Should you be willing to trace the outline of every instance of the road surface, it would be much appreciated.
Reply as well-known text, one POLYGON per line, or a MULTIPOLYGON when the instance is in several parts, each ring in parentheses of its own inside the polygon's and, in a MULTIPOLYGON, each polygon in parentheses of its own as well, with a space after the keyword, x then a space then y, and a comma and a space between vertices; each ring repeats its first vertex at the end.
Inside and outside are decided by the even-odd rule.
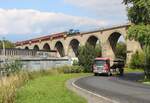
POLYGON ((88 77, 82 78, 76 81, 75 84, 80 87, 87 90, 100 95, 114 100, 120 103, 150 103, 150 86, 141 84, 139 83, 129 81, 122 78, 115 77, 97 76, 92 76, 88 77))

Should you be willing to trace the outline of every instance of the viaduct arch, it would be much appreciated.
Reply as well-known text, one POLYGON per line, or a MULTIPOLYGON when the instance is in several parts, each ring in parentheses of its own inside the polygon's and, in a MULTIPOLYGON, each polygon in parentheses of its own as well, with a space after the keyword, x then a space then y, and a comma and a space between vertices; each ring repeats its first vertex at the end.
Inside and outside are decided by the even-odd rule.
POLYGON ((100 41, 98 37, 93 35, 89 37, 86 43, 87 43, 95 47, 97 44, 100 44, 100 41))
POLYGON ((43 50, 50 51, 51 49, 50 50, 50 45, 47 43, 45 43, 43 47, 43 50))
POLYGON ((29 50, 29 46, 28 48, 26 45, 25 50, 29 50))
POLYGON ((39 50, 39 46, 37 45, 35 45, 33 49, 38 51, 39 50))
POLYGON ((55 45, 55 48, 53 49, 57 50, 59 58, 60 57, 64 57, 65 55, 64 47, 61 41, 57 41, 55 45))
POLYGON ((128 45, 127 42, 128 41, 124 38, 126 38, 126 34, 124 34, 120 31, 114 31, 113 33, 112 31, 108 37, 106 43, 107 41, 107 46, 109 46, 109 54, 113 56, 115 59, 116 55, 115 57, 116 47, 117 43, 120 37, 123 36, 124 40, 125 40, 125 44, 128 45))
POLYGON ((77 57, 78 55, 78 49, 80 44, 79 40, 75 39, 72 39, 69 44, 69 51, 68 49, 69 56, 77 57))
MULTIPOLYGON (((42 50, 42 49, 47 50, 57 50, 58 54, 58 57, 74 57, 78 56, 78 47, 86 44, 87 42, 95 47, 98 42, 100 47, 101 45, 102 51, 102 56, 105 57, 109 57, 113 59, 115 58, 115 50, 116 44, 121 34, 125 39, 127 35, 127 29, 128 29, 130 25, 129 24, 123 25, 106 28, 100 29, 95 31, 85 32, 79 33, 75 35, 68 35, 67 32, 65 32, 54 34, 47 36, 30 40, 18 42, 16 44, 16 48, 20 48, 24 49, 24 48, 28 47, 28 49, 35 49, 35 44, 37 50, 42 50), (43 44, 43 49, 42 47, 43 44), (50 47, 51 45, 51 49, 50 47), (35 42, 32 42, 33 41, 35 42), (38 46, 38 49, 37 48, 38 46)), ((136 50, 140 50, 141 48, 140 44, 137 42, 133 40, 130 40, 126 39, 125 42, 127 46, 127 61, 129 61, 131 57, 131 56, 136 50)))

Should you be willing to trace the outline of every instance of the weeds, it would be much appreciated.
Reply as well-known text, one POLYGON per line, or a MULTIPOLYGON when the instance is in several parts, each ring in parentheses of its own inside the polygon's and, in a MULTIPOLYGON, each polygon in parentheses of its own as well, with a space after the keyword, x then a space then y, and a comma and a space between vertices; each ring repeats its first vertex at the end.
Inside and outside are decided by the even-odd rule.
MULTIPOLYGON (((37 78, 42 76, 49 75, 54 75, 66 73, 78 73, 83 72, 83 69, 79 66, 65 66, 61 67, 53 68, 46 70, 42 69, 39 71, 34 71, 30 72, 24 71, 17 71, 19 70, 17 66, 14 64, 10 64, 15 68, 16 68, 17 72, 9 73, 10 74, 1 78, 0 79, 0 103, 14 103, 14 101, 17 89, 19 88, 27 82, 28 80, 37 78)), ((7 66, 10 68, 10 67, 8 64, 7 66)))
POLYGON ((15 95, 16 92, 18 88, 22 86, 28 79, 28 75, 25 73, 21 72, 17 74, 13 74, 9 76, 2 77, 0 81, 0 103, 13 103, 15 95))

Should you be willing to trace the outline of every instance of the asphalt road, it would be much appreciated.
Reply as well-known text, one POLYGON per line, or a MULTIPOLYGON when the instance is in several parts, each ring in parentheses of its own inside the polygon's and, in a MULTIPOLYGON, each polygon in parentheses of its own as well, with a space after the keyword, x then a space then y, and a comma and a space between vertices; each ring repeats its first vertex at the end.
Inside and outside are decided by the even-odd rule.
POLYGON ((141 84, 139 83, 129 81, 122 78, 116 77, 97 76, 96 76, 92 76, 88 77, 82 78, 76 81, 75 84, 80 87, 95 93, 100 94, 100 95, 114 100, 120 103, 150 103, 150 86, 141 84))

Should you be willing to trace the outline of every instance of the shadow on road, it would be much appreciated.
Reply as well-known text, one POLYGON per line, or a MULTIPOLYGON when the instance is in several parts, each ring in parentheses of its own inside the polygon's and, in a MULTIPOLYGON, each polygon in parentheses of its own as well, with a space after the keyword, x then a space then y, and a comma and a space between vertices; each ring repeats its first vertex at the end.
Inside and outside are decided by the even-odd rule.
POLYGON ((124 76, 119 77, 120 79, 132 81, 136 82, 144 79, 144 73, 127 73, 125 74, 124 75, 124 76))

